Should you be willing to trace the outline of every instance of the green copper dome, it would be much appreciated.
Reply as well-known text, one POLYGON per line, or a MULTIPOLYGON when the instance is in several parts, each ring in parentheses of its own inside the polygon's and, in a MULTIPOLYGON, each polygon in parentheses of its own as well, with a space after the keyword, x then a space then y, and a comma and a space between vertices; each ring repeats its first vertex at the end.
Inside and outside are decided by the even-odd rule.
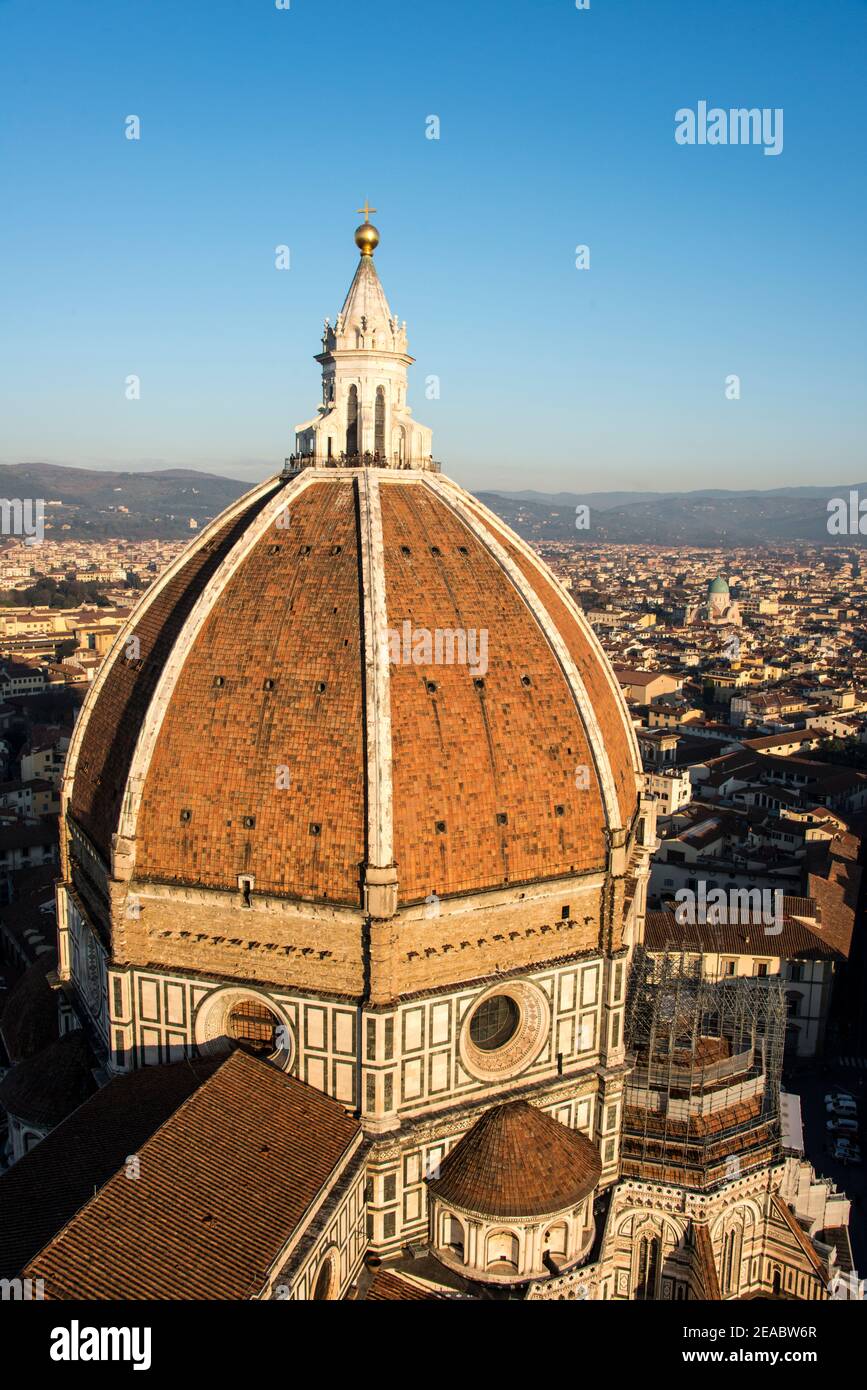
POLYGON ((729 595, 729 586, 726 580, 723 576, 718 576, 710 583, 708 591, 709 596, 717 594, 729 595))

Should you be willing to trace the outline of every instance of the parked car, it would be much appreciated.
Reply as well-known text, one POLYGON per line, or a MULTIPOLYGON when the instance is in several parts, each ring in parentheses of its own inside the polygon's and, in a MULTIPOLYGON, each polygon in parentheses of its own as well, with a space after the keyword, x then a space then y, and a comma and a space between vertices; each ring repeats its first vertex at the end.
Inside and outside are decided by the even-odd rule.
POLYGON ((855 1114, 857 1110, 857 1103, 852 1096, 840 1094, 828 1095, 825 1098, 826 1107, 855 1114))
POLYGON ((861 1164, 861 1154, 860 1150, 851 1151, 847 1150, 844 1151, 835 1151, 834 1156, 835 1160, 845 1165, 850 1165, 861 1164))
POLYGON ((831 1142, 835 1148, 842 1148, 851 1149, 859 1147, 859 1139, 850 1135, 840 1134, 832 1138, 831 1142))
POLYGON ((850 1119, 857 1122, 858 1116, 857 1108, 853 1110, 848 1108, 840 1109, 829 1105, 826 1109, 826 1115, 832 1119, 850 1119))
POLYGON ((846 1117, 837 1117, 827 1121, 827 1129, 831 1131, 838 1131, 846 1133, 857 1134, 859 1128, 857 1120, 846 1117))

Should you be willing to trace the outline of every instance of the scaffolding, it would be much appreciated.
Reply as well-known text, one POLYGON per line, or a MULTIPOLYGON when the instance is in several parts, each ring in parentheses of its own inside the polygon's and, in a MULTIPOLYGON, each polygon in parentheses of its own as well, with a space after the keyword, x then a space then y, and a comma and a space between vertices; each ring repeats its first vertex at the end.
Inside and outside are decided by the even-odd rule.
POLYGON ((717 980, 704 976, 701 955, 687 950, 671 950, 657 955, 639 946, 633 960, 627 1002, 627 1040, 633 1066, 625 1087, 621 1172, 625 1176, 709 1190, 777 1160, 780 1155, 780 1082, 786 1022, 783 988, 778 977, 727 977, 717 980))

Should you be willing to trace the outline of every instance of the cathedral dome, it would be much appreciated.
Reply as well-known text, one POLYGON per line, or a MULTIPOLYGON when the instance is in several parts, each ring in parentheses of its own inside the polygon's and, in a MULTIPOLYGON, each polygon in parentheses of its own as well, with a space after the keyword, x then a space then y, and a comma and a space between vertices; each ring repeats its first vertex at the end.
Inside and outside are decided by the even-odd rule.
POLYGON ((119 878, 237 892, 246 881, 259 894, 360 907, 370 882, 389 882, 397 905, 606 870, 611 843, 622 843, 637 811, 640 762, 630 719, 608 661, 580 611, 532 550, 472 496, 434 472, 356 467, 309 467, 275 477, 254 489, 205 529, 148 590, 102 665, 79 718, 67 761, 64 800, 68 832, 119 878))
POLYGON ((466 1212, 496 1219, 504 1219, 552 1215, 579 1204, 595 1189, 603 1169, 597 1148, 577 1129, 570 1129, 528 1102, 521 1100, 489 1108, 443 1160, 439 1176, 429 1184, 439 1201, 466 1212))

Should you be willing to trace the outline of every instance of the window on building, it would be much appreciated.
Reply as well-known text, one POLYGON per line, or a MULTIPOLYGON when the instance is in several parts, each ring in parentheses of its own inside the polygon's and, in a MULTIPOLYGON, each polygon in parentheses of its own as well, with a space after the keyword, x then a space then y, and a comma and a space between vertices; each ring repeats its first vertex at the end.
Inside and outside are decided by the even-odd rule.
POLYGON ((636 1299, 655 1299, 660 1256, 660 1241, 658 1237, 643 1237, 639 1242, 638 1253, 636 1287, 635 1295, 636 1299))
POLYGON ((459 1219, 447 1213, 444 1222, 444 1240, 447 1247, 455 1254, 463 1259, 464 1253, 464 1231, 463 1226, 459 1219))
POLYGON ((272 1011, 265 1005, 255 1000, 243 1000, 230 1010, 227 1023, 228 1036, 237 1047, 254 1055, 269 1056, 277 1050, 277 1036, 278 1020, 272 1011))
POLYGON ((334 1272, 334 1266, 332 1261, 329 1257, 322 1265, 317 1275, 312 1297, 314 1301, 327 1301, 333 1296, 334 1272))
POLYGON ((517 1237, 508 1232, 497 1232, 490 1235, 487 1242, 487 1269, 491 1271, 516 1272, 518 1268, 519 1254, 519 1242, 517 1237))
POLYGON ((356 455, 359 449, 358 430, 358 386, 352 385, 349 390, 347 402, 347 418, 346 451, 347 455, 352 456, 356 455))
POLYGON ((520 1019, 520 1012, 517 1004, 509 995, 494 995, 485 1001, 475 1010, 470 1025, 470 1036, 473 1044, 481 1050, 487 1052, 495 1051, 502 1047, 515 1035, 520 1019))

